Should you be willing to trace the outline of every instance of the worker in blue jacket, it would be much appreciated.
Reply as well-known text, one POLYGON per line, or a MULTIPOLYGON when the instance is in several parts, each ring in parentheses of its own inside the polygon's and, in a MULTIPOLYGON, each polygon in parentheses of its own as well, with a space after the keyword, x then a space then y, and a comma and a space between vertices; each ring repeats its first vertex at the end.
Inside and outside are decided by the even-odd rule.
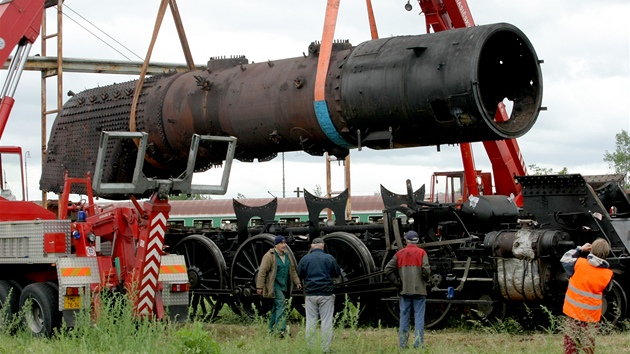
POLYGON ((300 260, 298 267, 298 274, 300 278, 304 280, 304 287, 306 295, 305 301, 306 309, 306 334, 307 342, 310 348, 314 347, 315 335, 315 330, 317 325, 318 319, 321 319, 322 349, 324 353, 330 352, 333 335, 333 319, 335 296, 333 293, 334 283, 334 278, 341 276, 341 271, 339 266, 334 257, 324 252, 325 245, 322 238, 316 238, 312 241, 311 248, 311 252, 300 260))

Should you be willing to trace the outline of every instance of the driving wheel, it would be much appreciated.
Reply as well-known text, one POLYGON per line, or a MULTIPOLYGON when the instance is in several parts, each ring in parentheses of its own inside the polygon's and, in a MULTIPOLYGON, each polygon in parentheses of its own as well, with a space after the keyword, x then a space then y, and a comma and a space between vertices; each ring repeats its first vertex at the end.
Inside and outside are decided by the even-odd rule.
MULTIPOLYGON (((325 250, 335 258, 341 269, 342 280, 346 281, 375 272, 375 264, 370 252, 363 242, 354 235, 346 232, 335 232, 323 237, 325 244, 325 250)), ((348 300, 356 305, 360 303, 360 313, 366 308, 371 299, 357 295, 349 295, 348 300)), ((342 311, 345 304, 345 296, 341 295, 336 297, 335 306, 337 311, 342 311)), ((366 284, 371 282, 371 278, 360 281, 358 281, 352 285, 366 284)))
POLYGON ((194 317, 211 320, 216 317, 223 305, 219 297, 207 292, 218 289, 224 289, 226 284, 225 280, 226 270, 226 262, 220 250, 213 241, 206 237, 201 235, 190 235, 179 241, 173 249, 172 253, 184 256, 186 264, 190 286, 190 304, 194 317))

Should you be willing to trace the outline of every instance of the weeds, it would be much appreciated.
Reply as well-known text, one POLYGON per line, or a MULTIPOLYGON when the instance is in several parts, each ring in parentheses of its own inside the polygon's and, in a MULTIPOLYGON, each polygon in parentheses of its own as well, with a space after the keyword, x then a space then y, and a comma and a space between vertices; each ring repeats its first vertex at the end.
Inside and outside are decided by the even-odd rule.
POLYGON ((220 347, 208 334, 204 329, 202 324, 199 322, 195 322, 188 326, 182 328, 174 333, 175 338, 179 344, 178 353, 200 353, 217 354, 221 352, 220 347))
POLYGON ((549 322, 547 327, 541 326, 538 328, 541 330, 545 333, 550 334, 554 334, 560 332, 562 329, 562 322, 561 322, 559 317, 558 316, 554 316, 552 312, 547 307, 543 306, 541 306, 542 311, 545 313, 549 322))
POLYGON ((360 302, 355 303, 350 300, 347 294, 345 296, 344 307, 341 313, 335 314, 334 319, 334 323, 340 328, 346 328, 357 329, 359 324, 359 319, 361 312, 361 306, 360 302))
MULTIPOLYGON (((0 335, 10 335, 15 333, 20 328, 21 324, 21 318, 19 314, 11 313, 11 309, 10 304, 6 303, 4 304, 0 304, 0 335)), ((7 296, 5 301, 10 301, 7 299, 12 299, 14 295, 13 292, 14 288, 11 288, 7 296)))

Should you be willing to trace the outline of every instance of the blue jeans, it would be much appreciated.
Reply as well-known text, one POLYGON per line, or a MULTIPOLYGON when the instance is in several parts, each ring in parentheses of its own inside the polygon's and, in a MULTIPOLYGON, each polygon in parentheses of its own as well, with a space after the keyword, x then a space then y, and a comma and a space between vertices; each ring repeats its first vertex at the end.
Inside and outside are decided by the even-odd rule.
POLYGON ((401 348, 406 348, 408 342, 410 326, 410 318, 412 307, 414 311, 414 323, 415 335, 414 348, 417 348, 423 345, 424 341, 424 321, 426 305, 426 297, 418 295, 400 295, 400 312, 399 335, 399 344, 401 348))
POLYGON ((279 332, 286 332, 286 302, 285 293, 282 291, 274 288, 274 293, 275 297, 272 304, 270 318, 269 327, 269 331, 272 332, 276 331, 279 332))

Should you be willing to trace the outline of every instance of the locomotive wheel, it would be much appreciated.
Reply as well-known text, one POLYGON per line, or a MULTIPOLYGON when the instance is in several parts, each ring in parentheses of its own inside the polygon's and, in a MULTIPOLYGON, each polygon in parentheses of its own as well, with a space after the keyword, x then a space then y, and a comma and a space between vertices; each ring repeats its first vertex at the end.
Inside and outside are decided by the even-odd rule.
POLYGON ((172 253, 181 255, 185 258, 190 286, 190 304, 194 316, 206 319, 211 319, 215 317, 224 304, 215 296, 195 293, 198 291, 217 289, 224 289, 225 284, 226 264, 225 260, 220 250, 213 241, 206 237, 201 235, 190 235, 179 241, 173 249, 172 253))
MULTIPOLYGON (((326 247, 326 251, 334 257, 341 268, 342 278, 345 281, 375 272, 375 266, 374 261, 368 248, 353 234, 342 232, 335 232, 323 237, 326 247)), ((355 304, 360 303, 360 313, 369 305, 359 296, 354 295, 349 295, 348 300, 355 304)), ((336 296, 336 311, 343 310, 345 300, 345 296, 336 296)), ((370 282, 366 279, 363 284, 370 282)))
POLYGON ((615 280, 613 280, 613 285, 611 290, 605 295, 602 307, 602 315, 604 319, 612 325, 616 325, 618 321, 625 318, 628 310, 627 296, 621 285, 615 280))
POLYGON ((446 324, 450 316, 451 312, 452 304, 450 303, 427 303, 425 315, 425 328, 430 329, 438 329, 443 328, 446 324))
MULTIPOLYGON (((261 234, 256 236, 249 238, 239 247, 234 257, 231 268, 231 283, 232 289, 240 289, 240 295, 237 301, 231 304, 232 309, 243 314, 251 316, 265 314, 271 309, 271 302, 256 294, 256 279, 263 257, 270 249, 274 247, 274 240, 275 236, 270 234, 261 234)), ((290 258, 293 263, 297 268, 297 264, 293 253, 287 245, 286 253, 290 258)))
POLYGON ((14 315, 16 315, 19 311, 19 307, 20 289, 12 281, 0 280, 0 328, 4 329, 5 326, 10 323, 14 315))
POLYGON ((54 328, 58 327, 60 323, 60 312, 58 309, 58 294, 51 286, 45 283, 34 283, 25 287, 20 297, 20 308, 26 311, 23 319, 23 323, 27 329, 36 337, 45 337, 50 336, 53 332, 54 328), (29 301, 31 306, 25 306, 29 301))

